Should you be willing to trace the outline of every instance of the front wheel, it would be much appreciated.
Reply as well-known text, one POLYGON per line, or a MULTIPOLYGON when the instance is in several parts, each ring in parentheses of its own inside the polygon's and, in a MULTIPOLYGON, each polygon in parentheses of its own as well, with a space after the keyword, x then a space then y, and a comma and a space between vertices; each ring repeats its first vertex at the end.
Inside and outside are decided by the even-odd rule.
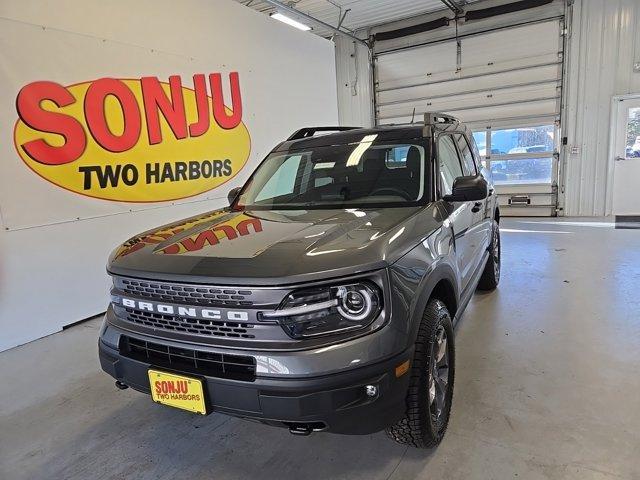
POLYGON ((483 290, 492 290, 497 287, 500 279, 501 263, 501 249, 499 223, 493 219, 492 226, 492 240, 489 249, 489 258, 478 284, 478 289, 483 290))
POLYGON ((455 363, 452 321, 447 308, 442 301, 435 299, 430 301, 425 310, 419 328, 411 370, 411 377, 406 399, 406 415, 397 423, 386 430, 388 436, 399 443, 411 445, 420 448, 432 448, 440 443, 448 426, 453 392, 455 363))

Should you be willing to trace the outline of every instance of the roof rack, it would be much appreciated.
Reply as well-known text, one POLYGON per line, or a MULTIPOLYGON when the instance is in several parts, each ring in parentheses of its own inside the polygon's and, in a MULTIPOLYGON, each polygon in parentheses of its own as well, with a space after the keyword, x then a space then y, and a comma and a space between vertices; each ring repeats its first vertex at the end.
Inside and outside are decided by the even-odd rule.
POLYGON ((439 112, 426 112, 424 115, 424 125, 432 125, 440 123, 459 123, 459 120, 457 118, 445 113, 439 112))
POLYGON ((298 130, 293 133, 287 140, 288 141, 295 140, 312 137, 318 132, 339 132, 358 129, 360 129, 363 127, 356 127, 334 126, 323 126, 321 127, 306 127, 298 130))

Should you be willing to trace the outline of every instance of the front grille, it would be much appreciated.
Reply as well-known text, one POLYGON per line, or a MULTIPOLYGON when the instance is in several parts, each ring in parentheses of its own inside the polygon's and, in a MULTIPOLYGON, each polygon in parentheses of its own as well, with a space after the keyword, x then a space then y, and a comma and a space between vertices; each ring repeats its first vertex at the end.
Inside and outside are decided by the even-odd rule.
POLYGON ((250 290, 237 289, 224 287, 216 287, 148 281, 129 279, 121 279, 121 289, 126 293, 136 296, 167 301, 175 303, 186 303, 195 305, 216 306, 251 306, 255 303, 248 298, 254 293, 250 290))
POLYGON ((186 333, 222 337, 251 339, 256 337, 252 332, 254 325, 249 323, 244 323, 205 319, 179 317, 172 315, 162 314, 128 308, 126 308, 127 315, 125 319, 133 323, 150 327, 186 333))
POLYGON ((213 377, 249 381, 255 381, 256 365, 255 357, 208 352, 170 346, 149 342, 131 337, 122 336, 120 342, 120 353, 125 357, 151 364, 153 366, 188 373, 213 377))

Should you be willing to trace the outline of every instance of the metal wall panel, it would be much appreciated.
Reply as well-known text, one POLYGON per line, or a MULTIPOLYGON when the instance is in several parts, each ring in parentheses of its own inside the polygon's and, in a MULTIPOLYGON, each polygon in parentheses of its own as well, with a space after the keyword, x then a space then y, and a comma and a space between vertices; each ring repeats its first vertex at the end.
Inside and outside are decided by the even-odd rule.
POLYGON ((371 127, 373 123, 373 102, 370 55, 369 50, 364 46, 353 41, 346 37, 338 36, 334 39, 336 47, 336 64, 339 120, 341 125, 371 127))
POLYGON ((609 158, 611 111, 612 96, 617 95, 640 93, 640 72, 634 72, 634 63, 640 62, 640 0, 581 0, 574 4, 573 9, 570 44, 568 83, 569 90, 565 133, 568 138, 568 143, 564 167, 566 174, 565 209, 566 215, 594 216, 611 215, 613 158, 609 158))

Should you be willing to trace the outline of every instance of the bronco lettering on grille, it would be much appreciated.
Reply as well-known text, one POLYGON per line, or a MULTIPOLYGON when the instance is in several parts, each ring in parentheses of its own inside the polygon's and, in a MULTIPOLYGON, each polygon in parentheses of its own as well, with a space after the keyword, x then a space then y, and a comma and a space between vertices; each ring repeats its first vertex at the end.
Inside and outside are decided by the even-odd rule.
POLYGON ((224 316, 226 320, 241 322, 248 320, 248 313, 244 311, 221 311, 221 310, 176 306, 135 300, 122 297, 121 302, 123 306, 132 308, 143 311, 155 312, 163 314, 174 315, 185 317, 190 317, 194 318, 201 317, 210 319, 219 320, 224 316))

